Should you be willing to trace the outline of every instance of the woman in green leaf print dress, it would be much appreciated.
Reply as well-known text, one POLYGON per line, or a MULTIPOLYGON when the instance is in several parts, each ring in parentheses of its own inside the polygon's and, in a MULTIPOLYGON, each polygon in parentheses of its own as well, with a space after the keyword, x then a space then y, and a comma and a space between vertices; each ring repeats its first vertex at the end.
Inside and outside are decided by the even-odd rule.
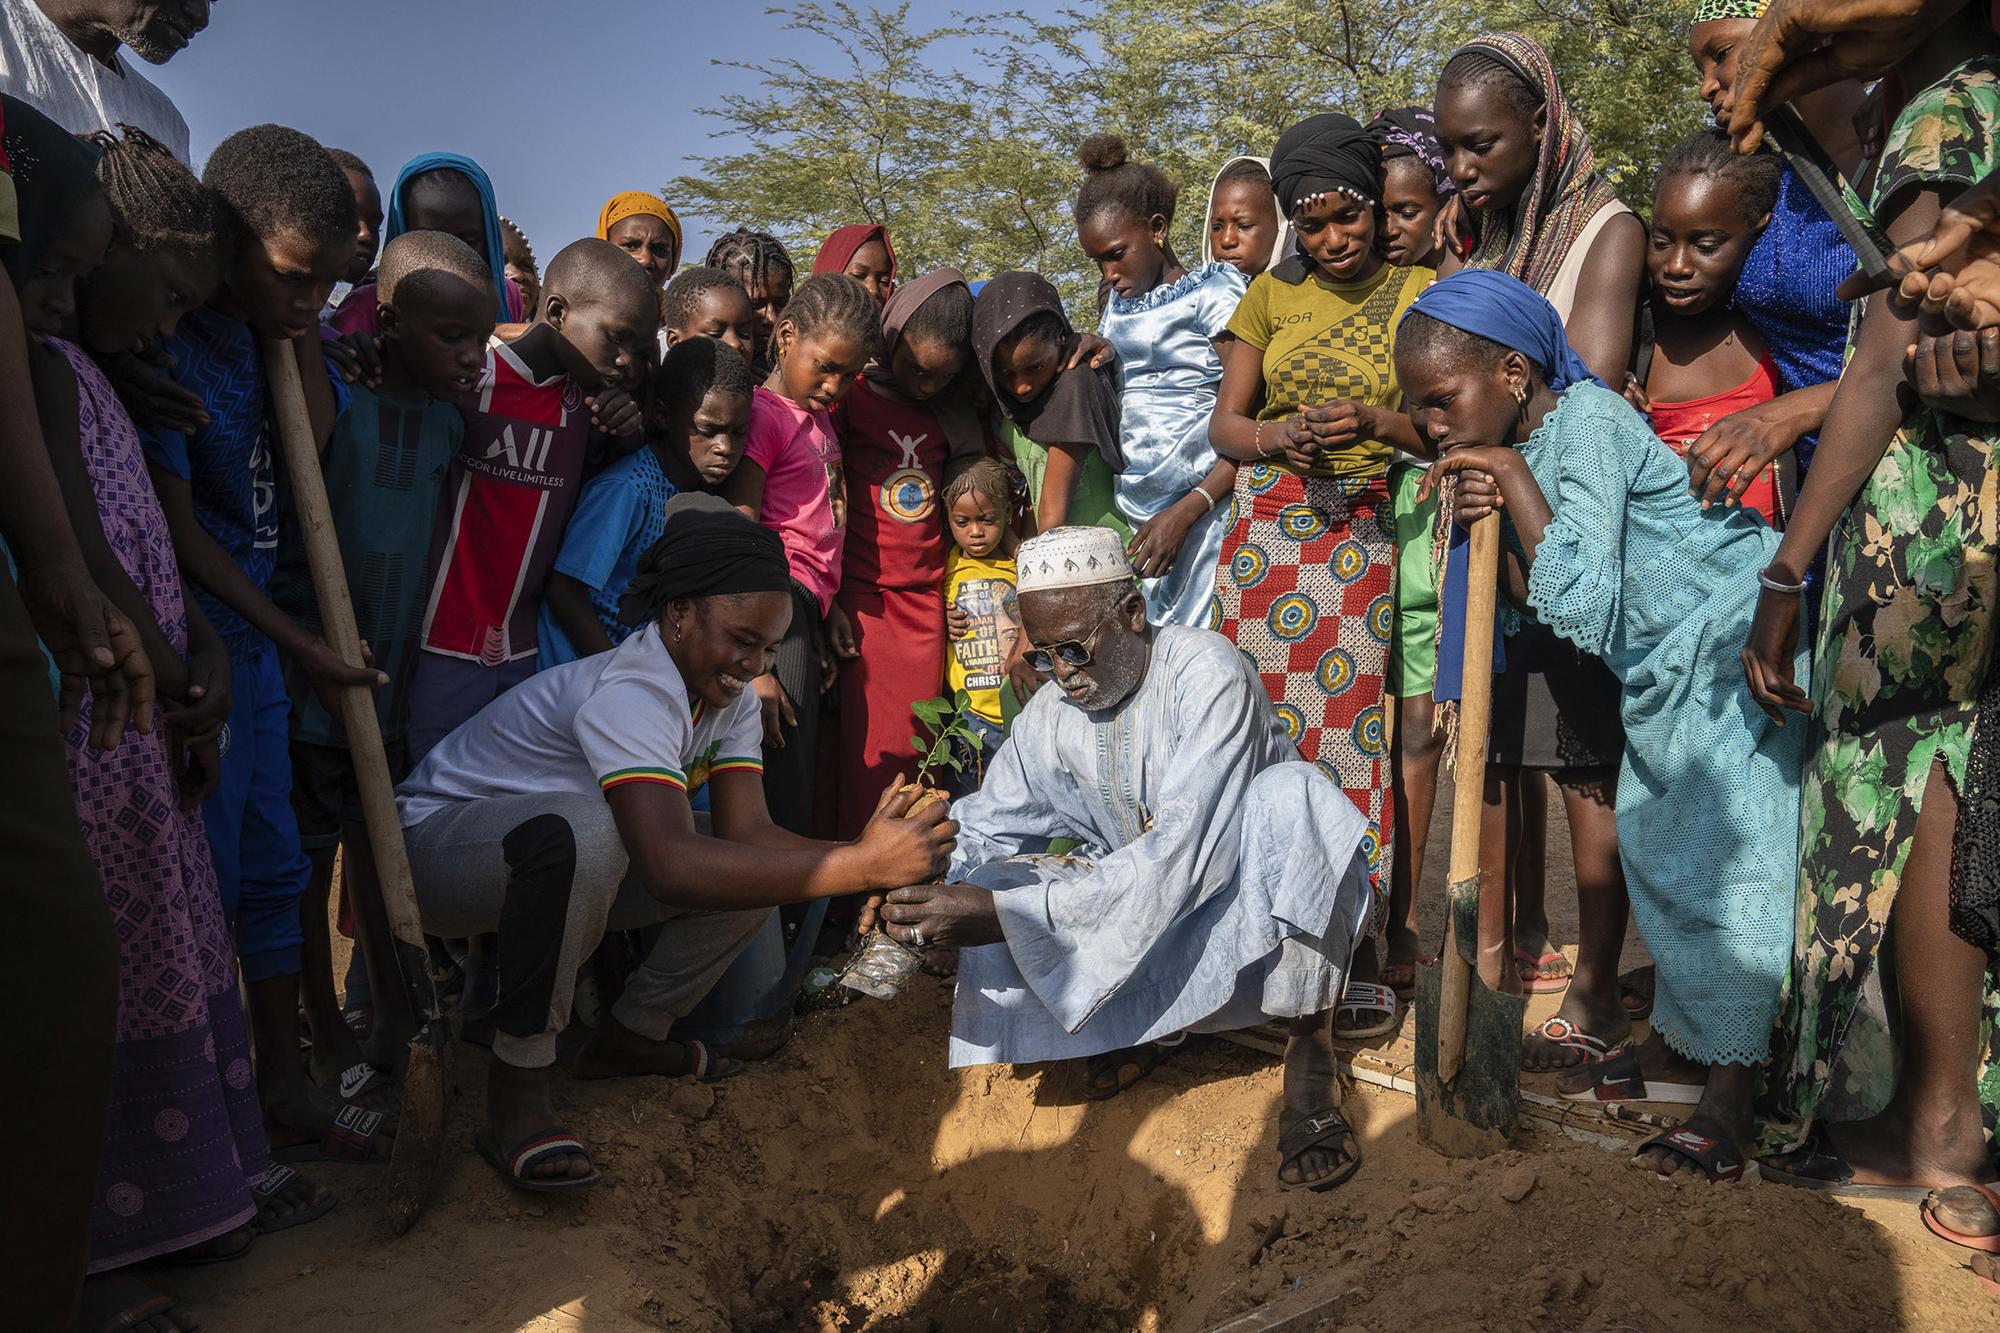
MULTIPOLYGON (((1814 469, 1770 568, 1744 659, 1754 693, 1768 710, 1810 711, 1812 728, 1803 791, 1794 957, 1781 1009, 1764 1105, 1766 1148, 1794 1148, 1765 1161, 1764 1178, 1819 1188, 1952 1186, 1993 1179, 1990 1138, 2000 1095, 1995 969, 1985 950, 1954 933, 1949 922, 1950 854, 1981 688, 1989 669, 2000 580, 1995 569, 1995 427, 1977 403, 1933 395, 1905 410, 1904 352, 1919 336, 1880 295, 1859 307, 1848 365, 1829 411, 1814 469), (1789 676, 1787 642, 1796 642, 1802 597, 1786 590, 1832 536, 1810 704, 1789 676)), ((2000 161, 2000 61, 1982 9, 1947 24, 1896 71, 1912 96, 1857 179, 1856 213, 1902 244, 1931 230, 1940 208, 2000 161)))

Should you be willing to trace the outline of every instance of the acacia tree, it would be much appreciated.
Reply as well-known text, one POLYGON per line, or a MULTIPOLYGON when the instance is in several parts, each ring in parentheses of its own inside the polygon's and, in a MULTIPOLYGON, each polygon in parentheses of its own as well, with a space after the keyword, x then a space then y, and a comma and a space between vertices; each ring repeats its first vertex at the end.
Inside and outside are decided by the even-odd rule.
POLYGON ((1504 0, 1497 8, 1450 0, 1082 0, 1051 18, 1011 12, 956 15, 951 27, 913 29, 907 2, 889 10, 817 3, 770 11, 790 30, 809 32, 827 44, 826 57, 737 66, 758 74, 761 90, 706 110, 752 150, 706 160, 701 175, 674 181, 671 196, 706 217, 767 227, 809 251, 833 226, 866 220, 890 226, 907 272, 951 262, 976 278, 1010 268, 1034 268, 1058 282, 1080 323, 1094 319, 1096 279, 1075 242, 1069 208, 1081 175, 1074 146, 1095 130, 1121 132, 1135 156, 1163 167, 1182 189, 1173 235, 1183 261, 1197 255, 1208 183, 1220 161, 1241 152, 1266 154, 1284 127, 1320 110, 1342 110, 1362 119, 1390 106, 1430 102, 1438 71, 1453 49, 1482 32, 1513 29, 1547 46, 1597 148, 1599 163, 1626 201, 1643 208, 1656 165, 1668 146, 1701 123, 1684 38, 1695 0, 1504 0), (948 63, 969 41, 977 57, 968 76, 948 63))

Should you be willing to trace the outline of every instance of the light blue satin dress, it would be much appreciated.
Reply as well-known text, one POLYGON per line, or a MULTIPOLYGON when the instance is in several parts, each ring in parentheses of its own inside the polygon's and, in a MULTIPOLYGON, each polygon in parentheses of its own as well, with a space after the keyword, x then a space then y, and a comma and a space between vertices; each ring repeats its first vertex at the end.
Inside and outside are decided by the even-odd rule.
MULTIPOLYGON (((1182 498, 1205 478, 1218 461, 1207 431, 1223 369, 1213 341, 1224 333, 1248 281, 1230 264, 1210 263, 1188 271, 1178 280, 1131 300, 1112 296, 1101 319, 1100 332, 1116 348, 1122 381, 1120 436, 1126 469, 1116 479, 1116 505, 1135 528, 1182 498)), ((1226 495, 1187 534, 1172 571, 1160 578, 1143 581, 1149 618, 1154 624, 1203 625, 1212 595, 1229 506, 1226 495)))

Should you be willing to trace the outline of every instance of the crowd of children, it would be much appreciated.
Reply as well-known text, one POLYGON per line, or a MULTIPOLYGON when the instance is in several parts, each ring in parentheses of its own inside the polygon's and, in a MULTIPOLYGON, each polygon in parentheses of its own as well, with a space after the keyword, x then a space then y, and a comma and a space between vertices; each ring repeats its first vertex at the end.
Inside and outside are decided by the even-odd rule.
MULTIPOLYGON (((1691 1119, 1642 1151, 1653 1170, 1735 1180, 1758 1153, 1766 1176, 1824 1190, 1925 1195, 1932 1230, 1989 1251, 2000 1207, 1987 1185, 1999 1092, 1992 848, 1970 847, 1994 801, 1995 398, 1989 345, 1918 322, 1907 301, 1835 294, 1856 265, 1829 207, 1898 245, 1919 241, 2000 156, 2000 43, 1982 8, 1951 8, 1888 69, 1860 138, 1843 128, 1862 91, 1850 80, 1800 94, 1796 119, 1851 188, 1844 205, 1808 190, 1799 160, 1705 129, 1667 152, 1642 219, 1608 185, 1547 51, 1511 32, 1479 38, 1442 65, 1433 106, 1311 115, 1214 175, 1192 268, 1175 255, 1176 186, 1111 133, 1081 143, 1074 240, 1102 274, 1097 332, 1082 332, 1041 274, 903 273, 884 225, 840 227, 801 274, 774 235, 740 227, 684 268, 682 220, 657 194, 623 192, 543 266, 472 159, 422 151, 381 191, 368 164, 277 124, 235 132, 194 172, 154 135, 119 125, 78 136, 12 95, 1 105, 16 208, 4 253, 42 439, 81 558, 158 699, 157 722, 44 630, 61 672, 74 811, 121 941, 115 1059, 90 1214, 86 1327, 179 1328, 174 1306, 125 1272, 145 1258, 226 1259, 334 1204, 298 1164, 386 1157, 412 1018, 390 941, 338 696, 369 687, 394 780, 524 701, 525 683, 657 631, 634 617, 676 496, 713 495, 777 535, 790 613, 753 690, 772 837, 858 839, 911 766, 912 705, 963 696, 958 793, 972 790, 1037 679, 1011 597, 1016 544, 1060 525, 1102 525, 1125 542, 1153 623, 1218 631, 1252 664, 1293 744, 1360 809, 1377 913, 1333 1030, 1360 1039, 1398 1027, 1421 959, 1414 907, 1462 656, 1465 523, 1498 511, 1507 526, 1482 870, 1510 899, 1508 986, 1567 991, 1523 1055, 1575 1098, 1686 1101, 1691 1119), (273 426, 272 357, 296 363, 367 661, 347 662, 327 642, 273 426), (1581 934, 1574 959, 1550 944, 1542 899, 1547 776, 1566 805, 1581 934), (337 978, 326 922, 336 902, 357 962, 337 978), (1629 911, 1655 965, 1618 976, 1629 911)), ((770 1048, 756 1022, 790 1010, 784 950, 747 951, 710 997, 741 1058, 770 1048)), ((1705 0, 1688 40, 1703 95, 1723 122, 1762 0, 1705 0)), ((434 945, 464 976, 466 1025, 520 1008, 509 969, 463 924, 434 945)), ((748 915, 729 924, 732 951, 776 926, 748 915)), ((818 911, 794 921, 798 958, 820 946, 818 911)), ((1164 1051, 1113 1063, 1112 1096, 1164 1051)), ((691 1038, 679 1070, 718 1067, 691 1038)), ((555 1171, 583 1183, 580 1147, 555 1171)))

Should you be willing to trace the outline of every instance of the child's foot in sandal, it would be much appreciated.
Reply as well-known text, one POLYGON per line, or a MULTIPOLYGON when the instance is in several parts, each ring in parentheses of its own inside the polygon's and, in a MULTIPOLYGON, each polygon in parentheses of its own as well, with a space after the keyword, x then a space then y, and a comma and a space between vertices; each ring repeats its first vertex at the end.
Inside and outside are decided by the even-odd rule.
POLYGON ((163 1292, 156 1291, 126 1268, 91 1276, 84 1283, 76 1328, 79 1333, 194 1333, 203 1327, 200 1317, 163 1292))
POLYGON ((1523 1041, 1521 1069, 1525 1072, 1552 1072, 1580 1068, 1601 1061, 1630 1039, 1632 1028, 1619 1004, 1593 1004, 1589 995, 1581 988, 1571 988, 1556 1014, 1528 1033, 1523 1041))
POLYGON ((551 1101, 548 1068, 519 1068, 496 1057, 489 1064, 487 1099, 487 1128, 476 1138, 476 1147, 509 1185, 522 1189, 548 1191, 586 1188, 600 1178, 583 1144, 560 1125, 551 1101))

